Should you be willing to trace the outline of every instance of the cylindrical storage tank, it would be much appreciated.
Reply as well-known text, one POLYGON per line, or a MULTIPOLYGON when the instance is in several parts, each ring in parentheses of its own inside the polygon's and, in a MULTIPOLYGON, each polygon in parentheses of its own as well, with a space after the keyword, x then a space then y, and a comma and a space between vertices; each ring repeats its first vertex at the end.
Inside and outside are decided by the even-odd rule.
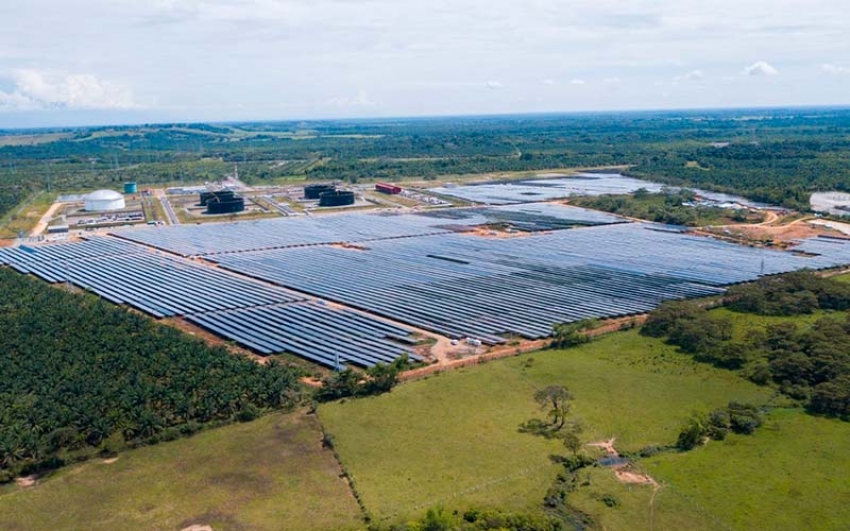
POLYGON ((136 182, 128 182, 124 184, 124 193, 127 194, 136 194, 137 192, 137 186, 136 182))
POLYGON ((242 197, 234 196, 231 193, 231 196, 225 199, 219 198, 211 198, 207 200, 207 213, 212 214, 221 214, 242 212, 245 208, 244 200, 242 197))
POLYGON ((117 210, 125 208, 125 201, 123 195, 117 192, 110 190, 99 190, 89 194, 84 197, 85 206, 85 210, 93 212, 101 212, 117 210))
POLYGON ((323 207, 342 206, 353 205, 355 201, 354 193, 350 191, 342 191, 337 190, 320 193, 319 207, 323 207))
POLYGON ((209 202, 214 200, 221 201, 228 201, 234 199, 235 195, 233 191, 229 190, 218 190, 220 191, 208 192, 200 192, 200 206, 207 206, 209 202))
POLYGON ((335 191, 335 186, 327 184, 317 184, 305 186, 304 191, 304 195, 305 199, 311 199, 313 200, 320 199, 320 195, 325 192, 331 192, 335 191))

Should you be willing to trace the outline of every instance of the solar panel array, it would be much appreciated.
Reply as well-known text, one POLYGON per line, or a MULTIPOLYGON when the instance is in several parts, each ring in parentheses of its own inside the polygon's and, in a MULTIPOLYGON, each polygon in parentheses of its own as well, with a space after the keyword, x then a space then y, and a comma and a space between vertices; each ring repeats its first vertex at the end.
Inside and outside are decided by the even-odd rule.
POLYGON ((443 195, 455 197, 468 201, 497 205, 506 205, 544 201, 566 198, 573 194, 582 195, 624 194, 633 192, 642 187, 651 192, 660 192, 663 185, 656 183, 623 176, 619 174, 587 174, 568 177, 493 183, 476 184, 446 188, 434 188, 433 192, 443 195))
POLYGON ((112 232, 115 236, 186 256, 192 256, 284 247, 366 241, 377 238, 395 238, 440 233, 448 231, 437 227, 434 221, 420 216, 400 215, 372 215, 356 214, 313 217, 285 218, 228 223, 133 229, 112 232))
POLYGON ((510 223, 521 229, 536 230, 549 230, 574 226, 603 224, 624 222, 623 218, 609 214, 581 208, 538 204, 493 208, 474 208, 428 211, 421 214, 359 213, 313 217, 288 218, 230 223, 130 229, 113 232, 115 236, 186 256, 195 256, 323 244, 358 243, 376 240, 442 234, 467 227, 495 223, 510 223))
MULTIPOLYGON (((665 186, 661 184, 616 174, 579 174, 574 176, 516 181, 497 183, 488 183, 432 189, 435 193, 459 198, 471 202, 495 205, 506 205, 555 200, 570 197, 571 195, 592 196, 607 194, 627 194, 643 188, 653 193, 660 192, 665 186)), ((769 205, 750 201, 742 197, 695 189, 698 194, 705 198, 721 202, 733 202, 753 207, 763 208, 769 205)))
POLYGON ((409 341, 410 330, 350 311, 325 307, 315 302, 306 301, 304 296, 193 261, 155 254, 141 246, 113 238, 96 238, 89 241, 0 249, 0 264, 9 265, 21 273, 31 273, 49 282, 68 282, 91 291, 115 304, 126 304, 157 317, 185 316, 189 320, 263 354, 285 351, 334 368, 336 354, 343 363, 349 362, 367 367, 379 362, 388 362, 405 353, 413 359, 421 359, 401 344, 409 341))
POLYGON ((0 262, 52 282, 71 282, 116 303, 130 305, 158 317, 179 316, 263 354, 286 351, 331 367, 336 360, 366 366, 410 354, 410 329, 355 311, 364 310, 409 325, 456 337, 472 336, 491 344, 504 343, 508 334, 537 339, 551 334, 553 324, 590 318, 622 316, 649 311, 664 300, 720 293, 726 285, 803 268, 819 269, 850 263, 850 241, 825 238, 805 240, 797 249, 811 256, 745 247, 687 234, 668 226, 625 222, 617 216, 564 206, 533 203, 513 206, 441 210, 418 214, 390 215, 363 214, 136 230, 80 242, 0 249, 0 262), (536 233, 525 237, 489 238, 463 233, 468 227, 501 222, 536 233), (352 309, 342 309, 306 299, 310 295, 345 304, 352 309), (202 255, 206 260, 192 260, 153 250, 150 246, 185 255, 202 255), (589 226, 578 230, 555 230, 579 225, 589 226), (358 243, 348 248, 331 243, 358 243))
POLYGON ((807 267, 815 269, 831 267, 850 261, 850 255, 836 254, 806 258, 783 252, 761 250, 671 231, 656 225, 624 224, 557 232, 525 238, 491 239, 460 235, 450 235, 368 243, 368 250, 353 250, 330 247, 294 248, 209 257, 223 267, 454 337, 473 336, 491 344, 501 342, 505 333, 537 338, 550 335, 553 323, 577 321, 585 318, 621 316, 650 310, 664 300, 719 293, 724 285, 755 279, 761 274, 780 273, 807 267))
POLYGON ((543 203, 530 203, 530 204, 493 207, 460 208, 425 211, 419 215, 435 218, 460 221, 462 225, 469 226, 504 224, 518 230, 531 232, 557 230, 585 226, 625 223, 626 219, 607 213, 576 207, 543 203))
POLYGON ((212 312, 187 316, 187 320, 227 337, 231 338, 263 354, 285 351, 299 353, 303 358, 334 368, 338 355, 340 363, 351 363, 361 366, 370 366, 378 362, 390 363, 403 353, 414 359, 420 359, 413 351, 397 343, 407 341, 409 330, 400 326, 384 323, 351 311, 332 309, 312 303, 295 303, 283 305, 255 307, 221 312, 212 312))

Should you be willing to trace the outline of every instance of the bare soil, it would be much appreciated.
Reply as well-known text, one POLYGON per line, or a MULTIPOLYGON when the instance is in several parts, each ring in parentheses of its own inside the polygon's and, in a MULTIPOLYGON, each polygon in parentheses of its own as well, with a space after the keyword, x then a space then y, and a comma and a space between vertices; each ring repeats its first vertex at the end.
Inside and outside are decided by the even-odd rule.
MULTIPOLYGON (((621 483, 632 484, 649 485, 658 490, 661 486, 651 477, 647 474, 640 472, 634 471, 631 463, 627 463, 618 464, 611 467, 614 471, 616 477, 621 483)), ((619 453, 614 446, 615 438, 610 439, 587 444, 587 446, 599 448, 603 450, 608 457, 620 457, 619 453)))
POLYGON ((44 232, 56 213, 63 205, 63 203, 53 203, 41 218, 35 226, 31 232, 31 236, 37 236, 44 232))
MULTIPOLYGON (((471 366, 492 360, 514 356, 524 353, 543 349, 550 345, 552 339, 524 340, 492 348, 488 350, 484 347, 478 347, 473 351, 469 351, 472 347, 460 340, 457 345, 451 345, 451 341, 446 337, 427 334, 437 338, 437 342, 431 347, 430 357, 436 360, 433 364, 404 372, 399 379, 405 381, 418 379, 448 370, 471 366)), ((640 324, 645 321, 646 315, 634 316, 603 321, 600 326, 585 333, 592 337, 620 330, 625 325, 640 324)))
POLYGON ((19 487, 24 488, 28 488, 32 487, 36 485, 38 477, 35 475, 28 476, 15 478, 15 482, 19 487))

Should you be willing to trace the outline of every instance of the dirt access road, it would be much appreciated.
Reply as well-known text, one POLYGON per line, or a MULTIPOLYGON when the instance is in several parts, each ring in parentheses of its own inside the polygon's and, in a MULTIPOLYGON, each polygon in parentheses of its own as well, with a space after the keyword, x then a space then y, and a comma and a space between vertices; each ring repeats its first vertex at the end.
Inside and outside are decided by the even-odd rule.
POLYGON ((63 205, 63 203, 53 203, 50 207, 41 218, 32 230, 30 234, 33 237, 41 235, 47 228, 49 224, 52 220, 56 213, 63 205))
MULTIPOLYGON (((464 348, 462 345, 453 346, 448 338, 440 337, 435 345, 431 349, 431 355, 437 360, 433 364, 407 371, 401 374, 400 379, 406 381, 418 379, 445 371, 474 365, 492 360, 513 356, 528 352, 540 350, 547 347, 551 344, 551 339, 529 340, 521 341, 517 344, 500 346, 493 348, 486 352, 458 359, 451 359, 450 354, 464 348)), ((646 314, 636 316, 613 319, 604 321, 597 327, 586 332, 588 336, 593 337, 621 330, 624 325, 641 325, 647 318, 646 314)))

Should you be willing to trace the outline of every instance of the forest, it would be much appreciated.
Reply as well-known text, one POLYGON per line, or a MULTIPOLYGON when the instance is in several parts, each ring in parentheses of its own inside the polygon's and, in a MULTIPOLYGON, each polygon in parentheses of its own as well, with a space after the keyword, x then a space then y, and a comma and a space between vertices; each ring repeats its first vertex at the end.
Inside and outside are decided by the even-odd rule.
POLYGON ((262 365, 189 336, 176 329, 111 304, 91 294, 72 293, 0 267, 0 328, 4 333, 0 336, 0 480, 7 481, 18 475, 50 469, 95 455, 112 453, 124 447, 169 440, 198 431, 208 424, 251 420, 266 410, 289 408, 302 401, 299 370, 274 362, 262 365))
POLYGON ((219 180, 238 163, 240 178, 253 185, 290 180, 331 180, 355 182, 361 180, 435 179, 440 176, 492 172, 512 172, 577 167, 628 166, 629 175, 679 186, 689 186, 741 194, 752 199, 805 210, 811 191, 850 190, 850 110, 822 108, 709 111, 652 112, 295 122, 123 126, 34 131, 0 131, 0 216, 38 189, 62 192, 118 186, 125 181, 136 181, 142 186, 219 180), (15 142, 22 135, 45 134, 43 143, 15 142))
POLYGON ((811 412, 850 421, 850 291, 850 285, 808 272, 798 272, 779 276, 765 277, 753 283, 734 287, 729 290, 724 305, 734 312, 752 315, 792 317, 810 315, 820 311, 825 313, 809 325, 793 319, 768 324, 762 329, 750 330, 743 338, 735 338, 732 319, 717 316, 694 301, 676 301, 664 303, 650 314, 641 332, 649 337, 662 337, 699 361, 732 370, 737 370, 754 382, 763 385, 775 385, 781 393, 805 406, 811 412))

